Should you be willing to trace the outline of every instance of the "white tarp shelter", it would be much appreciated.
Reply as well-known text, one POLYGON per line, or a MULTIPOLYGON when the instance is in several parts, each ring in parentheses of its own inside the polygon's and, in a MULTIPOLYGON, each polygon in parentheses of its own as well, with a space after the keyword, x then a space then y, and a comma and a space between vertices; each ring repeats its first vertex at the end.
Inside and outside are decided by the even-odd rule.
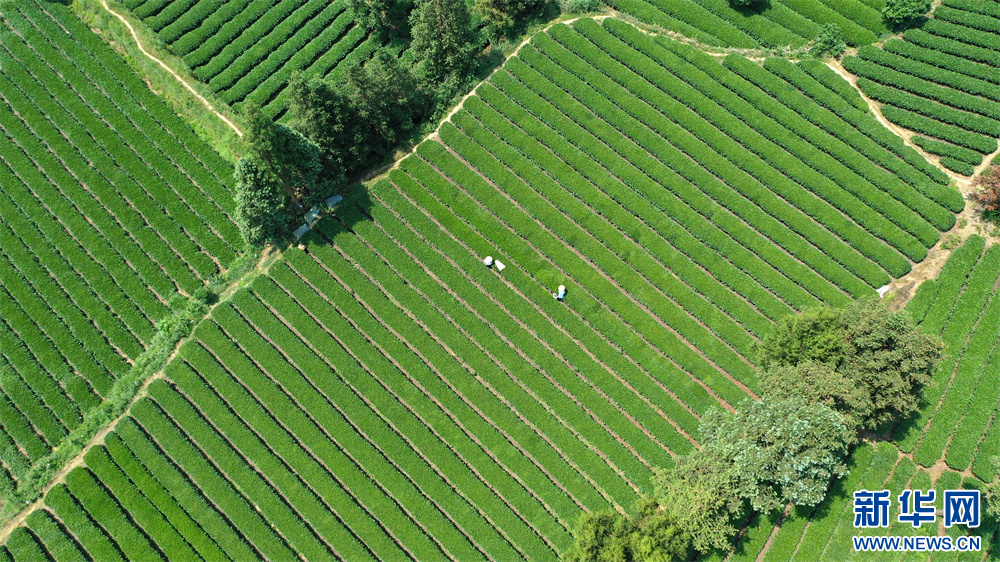
POLYGON ((319 217, 320 213, 320 209, 314 206, 305 216, 305 221, 307 225, 312 226, 319 217))
POLYGON ((334 195, 325 200, 325 204, 328 209, 331 209, 343 200, 343 195, 334 195))

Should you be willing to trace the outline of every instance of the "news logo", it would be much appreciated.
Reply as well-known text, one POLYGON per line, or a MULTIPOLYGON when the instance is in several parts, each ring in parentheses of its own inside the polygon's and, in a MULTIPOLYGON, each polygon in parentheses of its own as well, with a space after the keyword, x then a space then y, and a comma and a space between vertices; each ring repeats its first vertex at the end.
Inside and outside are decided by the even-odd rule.
MULTIPOLYGON (((943 492, 944 518, 944 526, 949 528, 955 525, 964 525, 969 528, 977 528, 980 524, 980 514, 981 492, 977 490, 947 490, 943 492)), ((876 528, 889 526, 890 490, 859 490, 854 493, 854 528, 876 528)), ((927 523, 935 523, 937 516, 934 504, 936 497, 936 490, 904 490, 897 498, 899 505, 898 521, 911 524, 915 528, 927 523)))

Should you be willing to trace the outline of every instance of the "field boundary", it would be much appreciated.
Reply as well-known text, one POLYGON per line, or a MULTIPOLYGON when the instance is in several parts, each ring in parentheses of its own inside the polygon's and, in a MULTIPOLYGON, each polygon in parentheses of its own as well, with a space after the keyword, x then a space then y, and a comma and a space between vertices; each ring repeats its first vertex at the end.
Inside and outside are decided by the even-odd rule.
POLYGON ((127 27, 141 53, 156 63, 169 73, 179 82, 210 111, 235 131, 238 136, 242 138, 243 134, 235 124, 216 110, 207 99, 200 94, 175 71, 160 59, 156 57, 145 49, 142 44, 132 25, 121 15, 111 9, 105 0, 100 0, 102 6, 106 11, 114 16, 127 27))
MULTIPOLYGON (((195 329, 204 319, 209 317, 215 308, 226 301, 238 288, 246 285, 250 279, 264 273, 270 265, 281 257, 280 253, 272 253, 264 252, 250 270, 231 280, 218 290, 219 299, 198 318, 189 320, 189 332, 175 341, 166 357, 157 362, 155 356, 165 350, 155 346, 155 340, 135 362, 135 365, 148 366, 156 365, 155 370, 140 381, 132 380, 129 372, 116 381, 115 386, 121 385, 124 391, 128 386, 140 382, 138 387, 124 405, 121 413, 97 430, 73 456, 59 468, 49 480, 37 491, 30 494, 36 498, 27 500, 25 506, 3 523, 0 533, 0 544, 4 543, 11 532, 22 524, 33 511, 46 508, 44 501, 47 493, 56 486, 64 482, 67 475, 75 468, 85 465, 84 457, 95 446, 102 445, 107 434, 114 430, 117 424, 131 412, 131 407, 146 395, 146 389, 158 379, 163 378, 165 369, 175 357, 181 347, 190 340, 195 329)), ((85 433, 87 429, 84 422, 60 443, 59 448, 72 444, 74 433, 78 432, 85 433)), ((96 409, 104 407, 114 408, 113 397, 104 400, 96 409)), ((188 311, 181 311, 168 318, 176 317, 181 320, 180 316, 188 311)), ((157 338, 162 334, 166 339, 171 336, 165 332, 159 332, 157 338)), ((100 415, 99 411, 94 410, 89 413, 93 416, 100 415)), ((42 464, 37 470, 41 470, 42 464)))

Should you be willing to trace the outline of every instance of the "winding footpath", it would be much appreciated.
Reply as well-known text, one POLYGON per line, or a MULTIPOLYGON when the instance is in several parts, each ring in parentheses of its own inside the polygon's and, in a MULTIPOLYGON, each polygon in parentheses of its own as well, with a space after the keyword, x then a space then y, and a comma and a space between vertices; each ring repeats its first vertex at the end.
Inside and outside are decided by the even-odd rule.
POLYGON ((105 0, 101 0, 101 4, 104 9, 118 19, 126 26, 133 38, 139 50, 147 57, 155 62, 174 77, 180 83, 211 112, 233 129, 238 136, 242 137, 242 133, 234 123, 215 109, 207 99, 201 95, 186 81, 176 72, 161 60, 146 50, 143 46, 139 38, 132 25, 128 22, 126 18, 111 9, 105 0))

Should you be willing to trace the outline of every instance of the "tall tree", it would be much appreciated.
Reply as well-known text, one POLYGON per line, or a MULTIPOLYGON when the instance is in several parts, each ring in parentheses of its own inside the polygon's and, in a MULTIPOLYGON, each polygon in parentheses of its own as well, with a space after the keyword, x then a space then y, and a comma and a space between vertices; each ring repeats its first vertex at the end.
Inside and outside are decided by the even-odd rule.
POLYGON ((355 23, 366 30, 384 34, 391 28, 397 2, 396 0, 347 0, 347 7, 353 12, 355 23))
POLYGON ((882 9, 882 13, 886 21, 893 26, 904 26, 915 21, 929 12, 932 5, 932 0, 886 0, 885 4, 882 9))
POLYGON ((235 192, 236 212, 235 221, 245 241, 252 245, 260 245, 282 237, 287 231, 287 223, 284 211, 284 195, 281 188, 273 181, 268 174, 259 169, 251 158, 243 157, 236 164, 234 174, 236 185, 235 192))
POLYGON ((519 19, 529 12, 542 4, 541 0, 476 0, 473 7, 473 11, 479 18, 483 25, 484 33, 492 42, 502 38, 508 34, 516 24, 519 19))
POLYGON ((853 302, 842 311, 823 308, 784 318, 761 343, 758 363, 765 372, 785 367, 794 367, 806 363, 822 363, 830 368, 821 372, 814 366, 806 371, 783 372, 796 378, 778 386, 807 385, 808 381, 798 380, 804 374, 823 375, 833 369, 848 382, 830 380, 818 385, 832 391, 849 385, 854 390, 837 398, 859 425, 871 429, 913 413, 918 408, 923 386, 929 382, 931 370, 940 357, 942 345, 938 337, 921 332, 906 312, 890 312, 884 302, 876 297, 853 302))
POLYGON ((923 387, 930 382, 932 368, 940 360, 943 344, 937 336, 926 334, 916 327, 910 315, 902 311, 890 312, 884 302, 876 297, 854 302, 844 309, 841 320, 846 331, 844 354, 839 370, 844 373, 857 385, 865 389, 868 402, 856 416, 863 426, 872 429, 902 417, 907 417, 918 410, 923 387))
POLYGON ((737 531, 733 521, 742 516, 743 502, 737 493, 735 484, 736 478, 731 464, 721 462, 716 458, 701 451, 695 451, 677 459, 676 465, 668 469, 657 469, 653 480, 654 492, 662 508, 676 518, 680 530, 690 536, 693 548, 702 552, 728 548, 737 531))
POLYGON ((319 148, 300 133, 282 124, 274 122, 262 113, 259 107, 248 103, 244 110, 247 126, 243 137, 247 147, 247 155, 262 174, 282 188, 287 195, 286 207, 291 211, 312 205, 343 182, 343 177, 324 177, 324 156, 319 148))
POLYGON ((420 0, 410 17, 412 38, 411 47, 419 63, 422 75, 426 83, 437 85, 450 81, 466 79, 476 68, 476 54, 479 42, 464 0, 420 0))
POLYGON ((371 159, 371 143, 358 111, 352 104, 349 96, 331 82, 316 77, 307 79, 299 73, 291 77, 288 88, 292 126, 320 148, 326 158, 324 176, 331 178, 350 175, 365 166, 371 159))
POLYGON ((390 53, 382 50, 363 66, 355 66, 347 71, 346 93, 364 126, 375 134, 375 142, 365 142, 366 146, 374 145, 383 150, 398 144, 414 128, 414 122, 422 118, 426 110, 426 96, 410 71, 401 64, 399 60, 390 53))

